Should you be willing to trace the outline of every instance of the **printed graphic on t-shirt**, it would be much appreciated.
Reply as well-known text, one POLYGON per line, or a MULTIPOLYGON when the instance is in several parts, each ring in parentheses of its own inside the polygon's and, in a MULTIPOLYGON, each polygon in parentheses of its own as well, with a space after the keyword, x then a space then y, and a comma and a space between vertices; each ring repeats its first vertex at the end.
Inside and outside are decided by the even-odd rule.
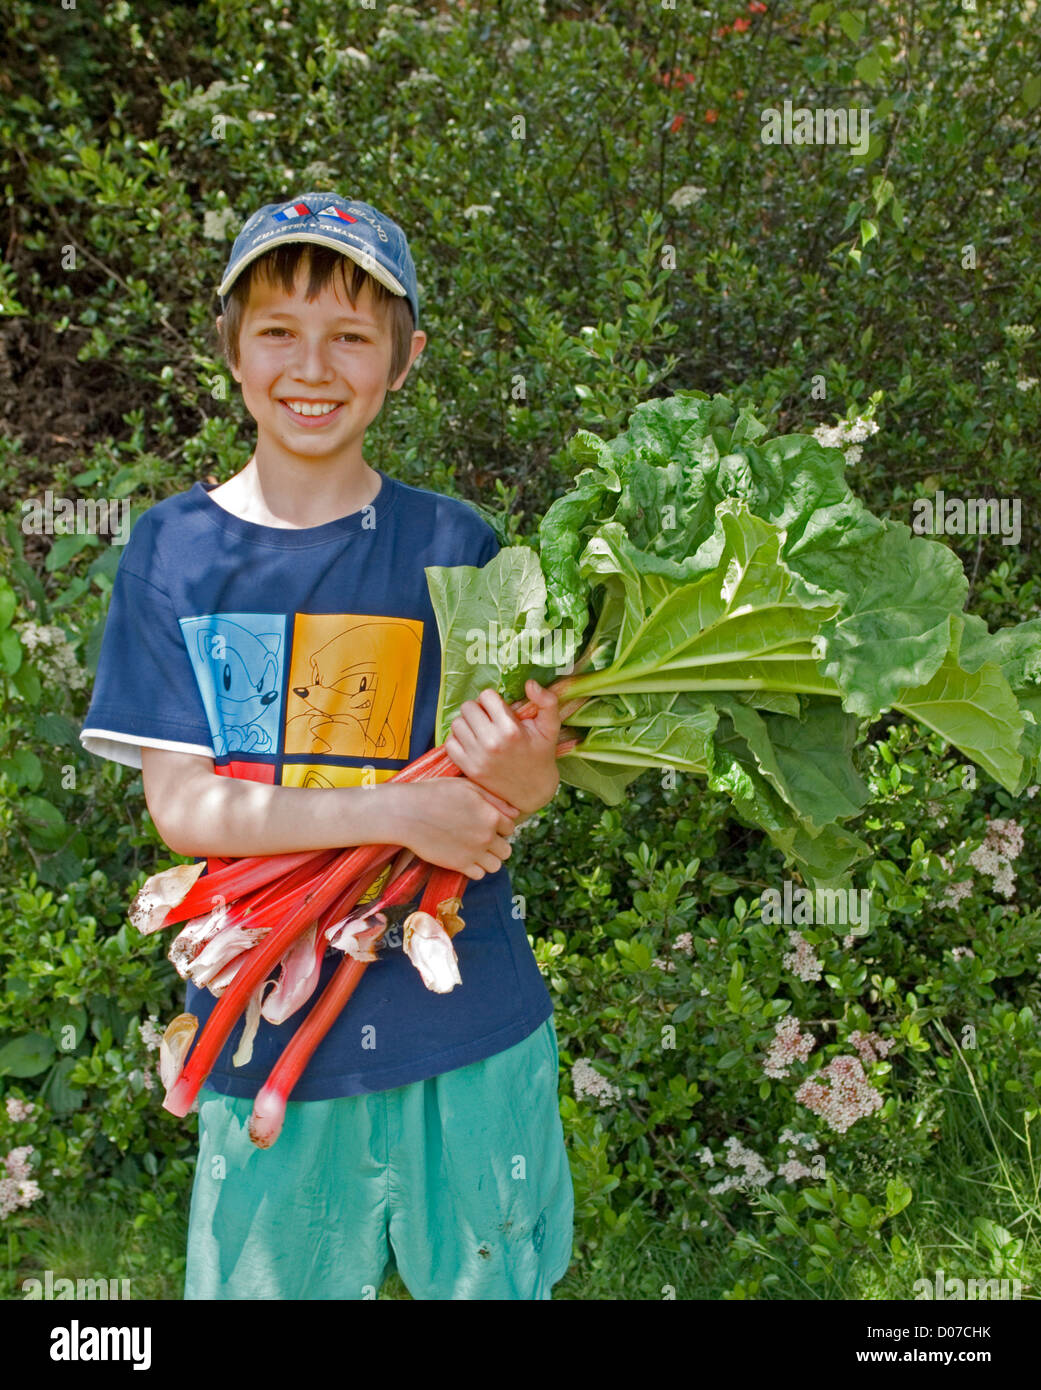
MULTIPOLYGON (((423 633, 422 621, 360 614, 294 614, 287 682, 285 678, 287 618, 282 614, 222 613, 179 620, 200 691, 217 759, 238 753, 294 757, 317 754, 324 758, 408 760, 423 633)), ((290 762, 282 766, 282 784, 321 787, 356 785, 363 780, 385 780, 389 770, 290 762)))
POLYGON ((279 753, 280 713, 286 618, 282 615, 247 613, 227 613, 180 619, 180 624, 199 686, 217 757, 236 752, 279 753))
POLYGON ((407 759, 419 666, 423 623, 411 620, 354 615, 296 615, 287 705, 285 752, 289 754, 312 753, 359 758, 407 759))

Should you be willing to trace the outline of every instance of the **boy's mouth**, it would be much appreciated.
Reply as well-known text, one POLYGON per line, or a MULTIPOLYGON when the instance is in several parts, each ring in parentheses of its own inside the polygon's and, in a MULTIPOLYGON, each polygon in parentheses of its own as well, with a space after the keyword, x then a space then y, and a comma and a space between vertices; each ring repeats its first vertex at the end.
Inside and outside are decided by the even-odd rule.
POLYGON ((332 420, 337 416, 344 403, 329 401, 312 401, 304 399, 292 399, 280 398, 279 403, 297 424, 310 428, 319 427, 332 420))

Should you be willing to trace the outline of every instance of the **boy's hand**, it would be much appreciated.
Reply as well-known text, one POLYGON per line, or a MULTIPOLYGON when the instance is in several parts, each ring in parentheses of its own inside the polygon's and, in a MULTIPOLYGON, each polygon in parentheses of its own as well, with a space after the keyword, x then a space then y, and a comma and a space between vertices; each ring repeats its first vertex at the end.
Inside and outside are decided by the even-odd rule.
POLYGON ((444 743, 445 752, 469 779, 517 808, 523 816, 531 815, 552 800, 560 784, 556 761, 556 747, 561 725, 558 698, 531 679, 525 685, 527 697, 539 707, 535 718, 520 720, 495 690, 487 689, 476 700, 464 703, 444 743))
POLYGON ((391 828, 385 833, 427 862, 463 873, 474 880, 499 870, 512 851, 509 842, 515 827, 518 809, 464 778, 437 778, 399 785, 391 782, 379 788, 380 795, 386 799, 391 828))

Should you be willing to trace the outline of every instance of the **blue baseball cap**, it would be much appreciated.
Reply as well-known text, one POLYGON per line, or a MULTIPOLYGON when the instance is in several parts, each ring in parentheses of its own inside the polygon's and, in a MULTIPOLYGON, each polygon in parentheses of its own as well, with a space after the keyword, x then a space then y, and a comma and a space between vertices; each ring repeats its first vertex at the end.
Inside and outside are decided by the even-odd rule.
POLYGON ((244 268, 273 247, 290 242, 304 242, 331 247, 355 261, 391 292, 408 298, 417 329, 419 321, 418 283, 414 264, 403 229, 369 204, 328 193, 310 192, 285 202, 265 205, 248 218, 236 238, 218 290, 223 311, 227 309, 226 297, 233 283, 244 268))

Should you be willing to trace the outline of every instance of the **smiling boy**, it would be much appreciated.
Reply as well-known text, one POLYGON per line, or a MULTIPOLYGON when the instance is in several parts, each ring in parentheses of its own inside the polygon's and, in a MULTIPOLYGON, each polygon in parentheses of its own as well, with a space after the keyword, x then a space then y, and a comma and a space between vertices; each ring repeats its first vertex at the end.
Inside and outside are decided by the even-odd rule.
MULTIPOLYGON (((119 561, 83 743, 88 750, 141 769, 149 812, 171 851, 209 860, 373 843, 402 844, 426 861, 466 873, 465 932, 456 940, 462 984, 445 996, 426 991, 395 933, 312 1058, 294 1093, 278 1145, 261 1152, 247 1138, 252 1099, 337 966, 340 954, 328 949, 309 1004, 278 1026, 262 1017, 250 1050, 237 1026, 200 1095, 199 1154, 192 1197, 185 1298, 374 1298, 392 1258, 415 1298, 545 1299, 570 1262, 573 1197, 557 1102, 558 1055, 551 1006, 503 867, 518 818, 537 811, 555 795, 559 712, 555 697, 529 681, 538 716, 521 722, 493 690, 464 705, 445 745, 463 777, 404 785, 387 779, 433 743, 441 651, 423 571, 428 565, 485 565, 499 547, 489 526, 465 503, 401 484, 364 461, 363 440, 390 390, 400 390, 424 345, 414 265, 402 229, 370 205, 325 194, 306 194, 255 212, 236 239, 221 286, 221 344, 257 430, 256 448, 245 468, 219 487, 199 484, 152 507, 137 523, 119 561)), ((216 999, 190 982, 184 1008, 205 1023, 216 999)))

